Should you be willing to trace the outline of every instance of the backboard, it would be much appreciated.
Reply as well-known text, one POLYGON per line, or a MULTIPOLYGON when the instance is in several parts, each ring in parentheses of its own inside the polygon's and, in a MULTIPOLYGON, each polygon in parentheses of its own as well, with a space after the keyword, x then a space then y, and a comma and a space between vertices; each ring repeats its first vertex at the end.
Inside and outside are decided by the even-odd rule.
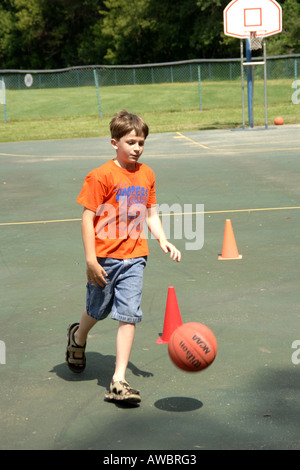
POLYGON ((282 9, 276 0, 232 0, 224 10, 223 14, 224 20, 224 35, 235 37, 242 39, 249 38, 251 33, 256 33, 257 36, 267 37, 282 32, 282 9))

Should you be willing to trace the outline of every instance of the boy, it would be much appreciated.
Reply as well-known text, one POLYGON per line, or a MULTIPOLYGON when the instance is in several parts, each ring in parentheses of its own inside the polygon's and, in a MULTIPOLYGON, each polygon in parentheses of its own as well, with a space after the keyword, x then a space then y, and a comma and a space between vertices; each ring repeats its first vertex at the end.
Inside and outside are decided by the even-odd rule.
POLYGON ((83 372, 86 362, 85 351, 88 332, 100 320, 104 320, 111 312, 111 318, 119 321, 116 343, 116 363, 109 391, 105 396, 109 399, 118 399, 134 402, 141 402, 139 391, 131 388, 125 379, 125 375, 135 335, 135 325, 142 320, 142 312, 140 306, 142 292, 143 272, 149 252, 143 228, 144 218, 150 231, 159 242, 163 252, 168 253, 173 260, 179 262, 181 258, 180 251, 166 239, 159 216, 156 210, 155 177, 154 172, 146 165, 138 162, 143 152, 144 144, 149 132, 148 125, 139 117, 124 110, 116 114, 110 123, 111 143, 116 152, 116 157, 88 174, 77 200, 84 207, 82 219, 82 235, 87 267, 87 294, 86 309, 81 318, 80 324, 74 323, 68 328, 68 344, 66 354, 66 360, 69 367, 73 372, 83 372))

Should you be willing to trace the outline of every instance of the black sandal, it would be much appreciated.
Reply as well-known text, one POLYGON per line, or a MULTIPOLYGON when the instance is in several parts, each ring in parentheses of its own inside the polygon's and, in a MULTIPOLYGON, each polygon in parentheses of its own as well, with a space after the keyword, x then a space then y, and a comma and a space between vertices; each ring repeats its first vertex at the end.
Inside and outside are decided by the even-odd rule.
POLYGON ((74 323, 69 326, 67 331, 68 343, 66 351, 66 361, 68 366, 72 372, 78 373, 82 373, 85 368, 86 364, 86 356, 85 354, 86 344, 83 346, 79 346, 75 341, 74 335, 79 327, 79 323, 74 323), (74 353, 82 353, 82 358, 75 357, 74 353))

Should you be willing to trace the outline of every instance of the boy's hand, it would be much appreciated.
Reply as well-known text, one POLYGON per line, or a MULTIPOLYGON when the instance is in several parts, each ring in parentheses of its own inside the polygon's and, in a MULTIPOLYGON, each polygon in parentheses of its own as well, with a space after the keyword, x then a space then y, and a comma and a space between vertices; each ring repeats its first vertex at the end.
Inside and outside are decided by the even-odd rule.
POLYGON ((181 258, 181 252, 172 244, 167 240, 162 240, 160 243, 160 245, 163 251, 166 253, 170 252, 170 258, 174 260, 175 261, 180 262, 181 258))
POLYGON ((106 271, 102 267, 97 261, 93 263, 87 263, 87 278, 88 282, 94 284, 97 288, 97 285, 104 287, 107 283, 106 279, 107 275, 106 271))

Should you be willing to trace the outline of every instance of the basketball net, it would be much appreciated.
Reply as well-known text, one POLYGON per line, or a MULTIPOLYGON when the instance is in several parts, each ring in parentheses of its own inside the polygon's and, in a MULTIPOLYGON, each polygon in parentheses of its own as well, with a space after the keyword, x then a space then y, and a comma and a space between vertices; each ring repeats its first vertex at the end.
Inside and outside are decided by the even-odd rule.
POLYGON ((262 49, 262 44, 263 36, 260 36, 256 33, 258 32, 250 32, 249 42, 250 44, 250 49, 253 50, 257 50, 262 49))

